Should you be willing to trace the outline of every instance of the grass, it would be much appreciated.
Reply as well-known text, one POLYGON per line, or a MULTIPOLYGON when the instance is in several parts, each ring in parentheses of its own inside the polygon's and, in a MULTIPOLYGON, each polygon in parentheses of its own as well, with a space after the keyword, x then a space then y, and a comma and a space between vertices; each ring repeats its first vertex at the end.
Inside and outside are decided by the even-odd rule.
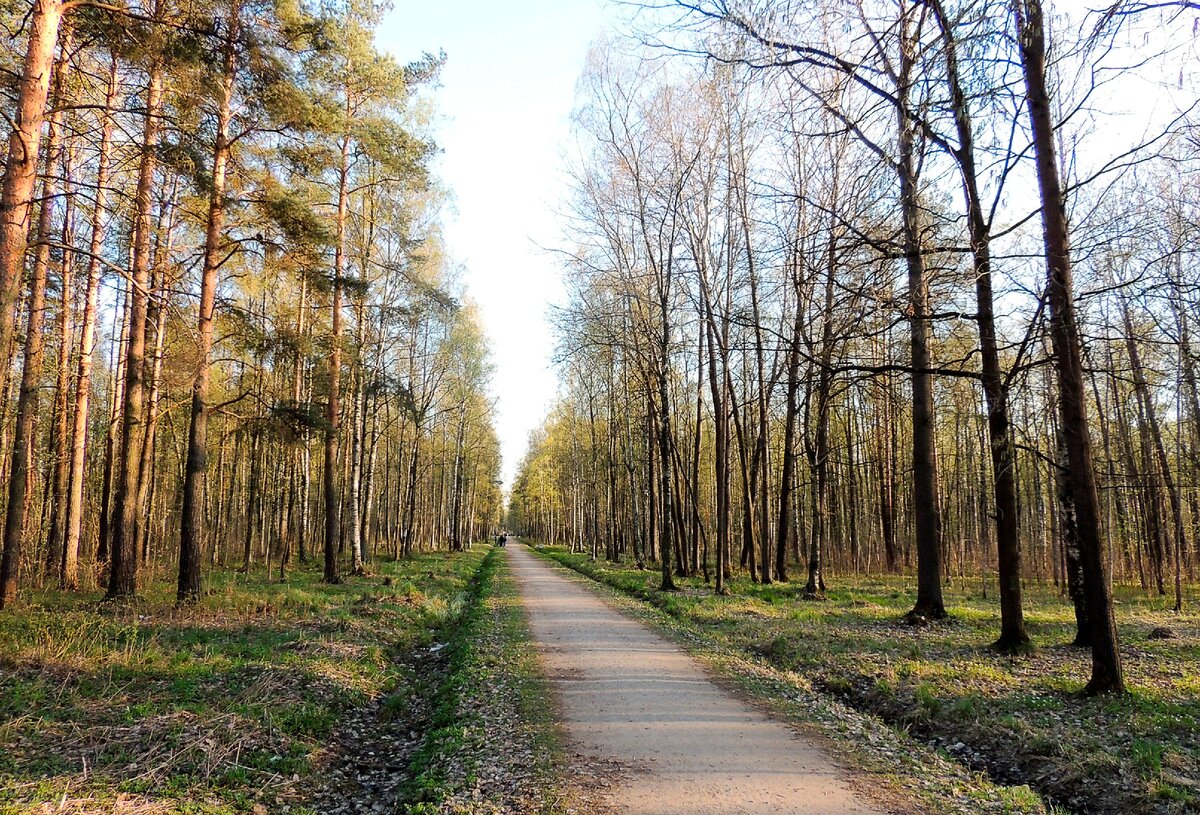
POLYGON ((731 595, 719 598, 699 579, 677 579, 680 592, 658 592, 659 575, 627 565, 601 562, 560 549, 545 548, 540 551, 579 572, 658 608, 708 645, 728 648, 772 669, 804 676, 814 687, 909 732, 956 759, 1007 784, 1026 784, 1069 810, 1103 813, 1174 813, 1200 810, 1200 617, 1195 610, 1200 600, 1193 592, 1183 616, 1170 613, 1170 598, 1148 597, 1127 587, 1117 587, 1118 617, 1130 694, 1117 698, 1085 698, 1078 695, 1090 666, 1089 652, 1068 645, 1073 636, 1073 611, 1051 586, 1028 585, 1025 615, 1036 647, 1026 654, 1005 657, 986 649, 999 630, 996 599, 982 597, 978 583, 955 583, 945 588, 950 621, 916 628, 899 622, 916 597, 913 579, 904 577, 834 578, 825 603, 801 600, 802 584, 757 585, 737 576, 730 582, 731 595), (1177 639, 1150 640, 1149 632, 1160 625, 1174 629, 1177 639))
POLYGON ((211 573, 203 599, 193 609, 174 609, 172 586, 152 584, 135 603, 117 606, 100 603, 98 594, 30 593, 19 606, 0 614, 0 813, 41 812, 46 805, 73 812, 110 810, 197 813, 261 812, 279 810, 319 769, 323 750, 345 712, 381 698, 401 708, 410 666, 398 657, 427 646, 456 624, 466 605, 466 588, 486 555, 480 550, 459 554, 429 553, 405 561, 376 563, 377 575, 347 578, 343 585, 324 586, 317 571, 297 570, 283 583, 269 581, 263 573, 211 573))
POLYGON ((463 622, 448 642, 449 668, 435 696, 434 727, 414 759, 406 797, 409 815, 464 813, 518 812, 530 815, 588 812, 592 804, 573 782, 570 765, 565 759, 549 689, 531 644, 517 586, 500 548, 492 548, 473 581, 463 622))

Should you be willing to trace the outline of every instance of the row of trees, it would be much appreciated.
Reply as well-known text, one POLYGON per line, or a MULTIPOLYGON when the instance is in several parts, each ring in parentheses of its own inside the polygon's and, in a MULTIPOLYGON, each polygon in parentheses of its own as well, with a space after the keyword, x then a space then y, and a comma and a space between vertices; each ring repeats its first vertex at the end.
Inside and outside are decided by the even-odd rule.
POLYGON ((323 553, 325 581, 338 582, 345 558, 356 573, 376 554, 400 556, 427 545, 460 547, 496 520, 500 455, 485 394, 491 365, 477 315, 462 293, 435 226, 443 195, 429 173, 428 99, 419 92, 440 70, 440 56, 403 66, 374 48, 374 30, 384 9, 367 2, 307 5, 283 0, 153 0, 145 5, 36 0, 7 8, 5 23, 25 49, 5 51, 4 117, 12 123, 0 200, 0 467, 6 497, 0 608, 31 582, 72 590, 102 583, 109 599, 134 595, 146 573, 176 572, 180 603, 200 596, 204 564, 249 566, 263 560, 282 577, 290 561, 323 553))
MULTIPOLYGON (((1126 107, 1135 77, 1156 90, 1148 75, 1122 65, 1124 38, 1143 35, 1133 8, 1090 19, 1070 48, 1052 42, 1040 2, 757 3, 747 2, 665 3, 676 16, 650 38, 657 46, 705 57, 704 62, 627 60, 597 50, 585 76, 578 120, 582 143, 566 268, 572 294, 561 321, 563 398, 532 443, 513 490, 512 523, 532 534, 662 566, 662 588, 673 588, 673 575, 711 575, 718 593, 738 565, 763 583, 787 579, 794 563, 806 570, 806 596, 821 598, 828 569, 896 571, 915 562, 919 588, 913 616, 941 618, 943 579, 999 573, 1000 650, 1026 648, 1021 579, 1050 577, 1075 600, 1080 642, 1093 648, 1092 692, 1124 689, 1110 590, 1110 570, 1162 593, 1173 583, 1177 606, 1200 561, 1200 409, 1191 321, 1198 312, 1196 146, 1183 91, 1168 106, 1137 111, 1144 138, 1127 144, 1104 134, 1105 112, 1126 107)), ((1154 48, 1152 31, 1184 25, 1169 7, 1144 30, 1143 53, 1154 48)), ((1153 70, 1180 63, 1170 41, 1153 70)))

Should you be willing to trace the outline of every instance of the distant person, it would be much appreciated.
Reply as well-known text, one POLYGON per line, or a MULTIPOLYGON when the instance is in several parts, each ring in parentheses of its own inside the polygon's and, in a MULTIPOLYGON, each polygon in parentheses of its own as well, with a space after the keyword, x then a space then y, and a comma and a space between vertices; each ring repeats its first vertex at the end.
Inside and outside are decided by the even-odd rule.
POLYGON ((503 548, 506 544, 507 538, 507 534, 501 533, 497 538, 497 545, 503 548))

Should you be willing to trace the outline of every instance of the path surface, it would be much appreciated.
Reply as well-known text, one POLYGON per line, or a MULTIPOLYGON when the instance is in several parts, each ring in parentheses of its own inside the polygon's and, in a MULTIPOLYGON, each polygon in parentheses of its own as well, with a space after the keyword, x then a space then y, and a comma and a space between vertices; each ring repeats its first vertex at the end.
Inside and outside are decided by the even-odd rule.
POLYGON ((558 572, 520 544, 507 547, 508 559, 518 579, 531 629, 560 702, 560 716, 571 740, 588 756, 626 768, 610 800, 618 812, 628 815, 777 815, 883 815, 884 811, 851 790, 851 780, 815 745, 717 686, 695 660, 665 638, 606 604, 595 592, 558 572))

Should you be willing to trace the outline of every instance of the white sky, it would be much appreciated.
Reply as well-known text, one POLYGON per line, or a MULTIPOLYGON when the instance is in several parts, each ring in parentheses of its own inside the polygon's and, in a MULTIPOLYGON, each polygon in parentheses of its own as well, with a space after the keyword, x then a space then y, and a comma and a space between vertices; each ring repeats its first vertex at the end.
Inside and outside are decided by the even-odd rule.
POLYGON ((539 426, 556 393, 556 379, 550 363, 554 342, 546 317, 549 303, 563 300, 558 261, 541 247, 558 246, 561 235, 553 212, 566 198, 565 164, 575 86, 590 45, 605 30, 604 0, 435 0, 424 2, 400 2, 384 22, 376 42, 404 63, 443 49, 449 57, 433 99, 442 117, 435 134, 442 151, 435 170, 454 198, 444 218, 446 241, 452 259, 464 265, 468 296, 478 302, 496 368, 494 383, 506 486, 510 485, 532 429, 539 426))

